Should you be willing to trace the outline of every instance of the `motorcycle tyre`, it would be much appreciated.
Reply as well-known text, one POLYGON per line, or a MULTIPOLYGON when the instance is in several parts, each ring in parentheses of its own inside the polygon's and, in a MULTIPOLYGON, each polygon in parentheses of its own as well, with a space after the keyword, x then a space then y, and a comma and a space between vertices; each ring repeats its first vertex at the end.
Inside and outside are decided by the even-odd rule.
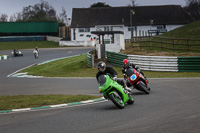
POLYGON ((36 60, 37 57, 38 59, 38 55, 34 54, 36 60))
POLYGON ((151 91, 147 88, 149 87, 147 87, 141 83, 139 83, 138 86, 139 90, 142 90, 145 94, 149 94, 150 92, 151 91))
POLYGON ((133 104, 134 102, 134 101, 133 97, 129 94, 129 99, 127 103, 129 104, 133 104))
MULTIPOLYGON (((112 92, 109 96, 110 99, 118 108, 123 109, 125 106, 125 102, 124 104, 123 100, 121 104, 115 97, 115 94, 113 93, 112 92)), ((122 101, 122 97, 119 95, 121 99, 122 101)), ((116 90, 115 92, 117 93, 116 90)))

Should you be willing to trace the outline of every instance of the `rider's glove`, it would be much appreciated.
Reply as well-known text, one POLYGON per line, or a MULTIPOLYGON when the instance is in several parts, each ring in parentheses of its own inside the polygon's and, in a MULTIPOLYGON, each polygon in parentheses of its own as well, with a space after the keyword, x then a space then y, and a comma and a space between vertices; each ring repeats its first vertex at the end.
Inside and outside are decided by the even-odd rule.
POLYGON ((139 66, 135 65, 135 69, 139 69, 139 66))
POLYGON ((113 77, 113 80, 116 81, 117 81, 117 77, 113 77))
POLYGON ((139 67, 139 66, 136 65, 135 68, 139 73, 141 71, 139 67))

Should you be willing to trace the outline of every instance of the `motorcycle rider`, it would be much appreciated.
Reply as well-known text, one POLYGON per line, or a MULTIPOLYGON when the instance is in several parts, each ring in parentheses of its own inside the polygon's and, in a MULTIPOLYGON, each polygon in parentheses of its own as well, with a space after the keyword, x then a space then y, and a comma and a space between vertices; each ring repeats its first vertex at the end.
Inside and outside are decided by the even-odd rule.
POLYGON ((14 56, 18 55, 17 54, 17 50, 15 48, 13 51, 14 56))
POLYGON ((146 78, 144 75, 144 73, 140 70, 138 66, 134 64, 129 62, 128 59, 124 59, 123 62, 122 73, 125 74, 126 70, 129 68, 133 68, 137 70, 139 72, 146 78))
POLYGON ((109 74, 113 79, 114 80, 118 83, 124 87, 124 89, 128 91, 129 92, 131 92, 131 89, 127 87, 125 81, 123 80, 118 79, 117 77, 118 73, 111 67, 106 66, 106 64, 102 61, 97 64, 98 73, 96 74, 96 78, 98 82, 98 77, 103 74, 109 74))
POLYGON ((39 54, 39 50, 38 47, 35 47, 35 49, 33 51, 35 58, 38 58, 39 54), (37 55, 37 56, 36 57, 36 55, 37 55))
MULTIPOLYGON (((126 79, 126 72, 129 68, 133 68, 138 72, 142 74, 144 78, 142 78, 142 79, 145 84, 146 80, 149 84, 149 80, 145 77, 143 72, 140 70, 138 66, 134 64, 129 62, 128 59, 124 59, 123 62, 122 72, 124 76, 124 79, 126 79)), ((126 83, 129 88, 130 87, 132 86, 127 80, 126 83)), ((151 89, 149 86, 148 88, 149 92, 151 89)))
MULTIPOLYGON (((136 71, 140 72, 144 77, 147 81, 149 84, 149 80, 145 77, 144 72, 141 71, 138 66, 134 64, 129 62, 128 59, 124 59, 123 61, 123 65, 122 72, 124 76, 127 74, 125 74, 127 70, 127 69, 132 68, 136 69, 136 71)), ((130 87, 129 84, 128 87, 130 87)))
POLYGON ((38 47, 35 47, 35 49, 38 53, 39 55, 39 51, 38 47))

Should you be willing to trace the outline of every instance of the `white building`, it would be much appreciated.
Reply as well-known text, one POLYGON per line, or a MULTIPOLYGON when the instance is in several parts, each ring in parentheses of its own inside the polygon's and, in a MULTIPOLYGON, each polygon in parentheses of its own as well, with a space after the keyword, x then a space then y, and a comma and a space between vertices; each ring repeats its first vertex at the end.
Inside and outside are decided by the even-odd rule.
MULTIPOLYGON (((89 41, 91 38, 96 39, 99 37, 94 34, 91 34, 92 31, 120 31, 124 32, 124 39, 131 39, 131 28, 133 36, 147 36, 150 34, 154 35, 169 31, 177 28, 189 23, 193 22, 194 20, 190 15, 186 13, 182 7, 178 5, 165 5, 163 6, 147 6, 125 7, 110 7, 88 8, 74 8, 72 13, 71 34, 71 41, 89 41)), ((105 39, 106 44, 112 40, 112 35, 106 35, 105 39)))

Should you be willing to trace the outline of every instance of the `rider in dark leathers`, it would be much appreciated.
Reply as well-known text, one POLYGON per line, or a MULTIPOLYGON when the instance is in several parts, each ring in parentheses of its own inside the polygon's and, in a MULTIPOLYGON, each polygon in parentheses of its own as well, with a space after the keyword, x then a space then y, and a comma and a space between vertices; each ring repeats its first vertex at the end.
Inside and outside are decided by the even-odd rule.
POLYGON ((138 66, 132 63, 131 63, 126 59, 124 59, 123 62, 122 73, 125 74, 126 70, 129 68, 133 68, 137 70, 139 72, 145 77, 143 72, 140 70, 138 66))
MULTIPOLYGON (((123 62, 122 72, 125 77, 126 73, 125 75, 126 71, 130 68, 132 68, 136 69, 136 71, 140 72, 144 77, 147 81, 148 82, 150 81, 145 77, 144 73, 140 70, 138 66, 132 63, 131 63, 126 59, 124 59, 123 62)), ((126 83, 128 87, 132 86, 127 82, 128 83, 126 83)), ((145 81, 144 80, 144 82, 145 82, 145 81)))
POLYGON ((97 65, 98 73, 96 74, 96 78, 98 82, 98 77, 103 74, 109 74, 113 79, 114 80, 118 83, 122 85, 124 88, 125 89, 129 91, 130 93, 131 89, 127 87, 125 81, 123 80, 118 79, 117 77, 118 73, 111 67, 107 67, 105 63, 101 61, 101 63, 100 61, 97 65))

